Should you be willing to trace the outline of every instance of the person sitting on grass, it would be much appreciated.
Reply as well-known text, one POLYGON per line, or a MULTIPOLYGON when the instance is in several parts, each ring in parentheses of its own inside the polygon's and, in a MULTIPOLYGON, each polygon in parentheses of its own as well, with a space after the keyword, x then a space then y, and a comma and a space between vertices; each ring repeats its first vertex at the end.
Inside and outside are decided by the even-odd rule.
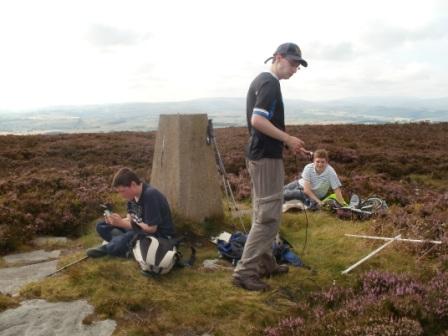
POLYGON ((341 188, 342 185, 335 170, 328 162, 328 152, 324 149, 317 149, 313 155, 313 162, 306 165, 303 170, 301 179, 293 181, 285 186, 283 192, 284 200, 286 201, 295 199, 300 201, 309 208, 313 209, 317 209, 324 204, 323 200, 328 194, 331 187, 336 197, 336 201, 342 205, 347 205, 342 195, 341 188))
POLYGON ((148 235, 170 239, 174 234, 174 227, 171 216, 171 212, 167 201, 164 195, 158 190, 146 183, 142 182, 134 172, 128 168, 122 168, 116 174, 113 179, 112 186, 123 198, 127 200, 127 215, 124 219, 118 213, 112 213, 105 216, 104 221, 98 222, 96 226, 97 233, 108 243, 95 248, 87 249, 87 256, 94 258, 102 257, 107 255, 121 257, 127 257, 132 248, 133 241, 137 234, 143 232, 148 235))

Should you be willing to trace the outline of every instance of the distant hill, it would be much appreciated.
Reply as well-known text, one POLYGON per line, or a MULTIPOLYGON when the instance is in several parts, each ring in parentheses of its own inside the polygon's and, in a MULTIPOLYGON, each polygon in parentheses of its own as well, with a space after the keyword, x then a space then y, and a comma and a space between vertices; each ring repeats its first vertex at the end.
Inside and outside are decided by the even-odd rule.
MULTIPOLYGON (((96 132, 125 131, 145 131, 157 129, 159 114, 178 114, 207 113, 213 120, 216 127, 242 126, 246 124, 245 115, 245 98, 208 98, 180 102, 140 103, 132 103, 97 105, 65 106, 59 106, 23 111, 0 111, 0 134, 9 133, 23 134, 34 133, 73 133, 96 132)), ((413 122, 425 120, 433 122, 448 121, 448 97, 433 99, 423 99, 408 97, 356 97, 336 100, 315 102, 302 100, 285 100, 287 124, 332 124, 351 123, 362 124, 400 122, 413 122)))

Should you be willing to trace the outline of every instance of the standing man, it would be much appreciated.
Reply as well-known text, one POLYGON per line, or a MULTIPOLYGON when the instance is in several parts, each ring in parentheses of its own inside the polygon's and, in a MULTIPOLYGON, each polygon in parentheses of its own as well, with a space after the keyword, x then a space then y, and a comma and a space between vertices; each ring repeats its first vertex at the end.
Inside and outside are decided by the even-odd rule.
POLYGON ((279 46, 272 57, 268 58, 265 63, 272 59, 272 64, 269 72, 263 72, 254 79, 250 86, 247 96, 247 120, 250 137, 247 153, 247 162, 252 184, 253 212, 252 226, 247 238, 242 257, 234 271, 233 278, 233 284, 248 290, 261 291, 269 289, 268 285, 262 281, 261 277, 274 275, 288 272, 288 267, 284 265, 278 265, 272 254, 272 244, 278 232, 281 216, 283 196, 284 170, 282 155, 284 145, 295 154, 305 153, 304 142, 298 138, 285 133, 284 110, 280 84, 279 80, 288 79, 298 71, 300 65, 307 67, 307 62, 302 58, 301 51, 295 43, 286 43, 279 46))
POLYGON ((174 234, 174 227, 172 222, 170 209, 167 201, 163 194, 148 184, 141 181, 139 177, 129 168, 122 168, 116 174, 113 179, 112 186, 127 202, 127 215, 124 219, 117 213, 105 214, 104 221, 97 223, 96 229, 98 233, 108 243, 95 248, 87 249, 87 255, 92 258, 102 257, 107 255, 121 257, 127 257, 128 253, 132 247, 131 245, 134 238, 139 231, 156 237, 171 238, 174 234))

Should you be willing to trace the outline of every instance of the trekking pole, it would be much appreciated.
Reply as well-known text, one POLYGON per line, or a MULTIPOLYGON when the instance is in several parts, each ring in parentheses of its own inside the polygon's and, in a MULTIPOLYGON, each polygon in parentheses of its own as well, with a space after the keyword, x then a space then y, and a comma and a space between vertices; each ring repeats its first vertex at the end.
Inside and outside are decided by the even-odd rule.
POLYGON ((221 175, 222 179, 222 183, 223 185, 229 211, 233 210, 232 209, 231 206, 230 197, 229 193, 227 189, 227 184, 223 169, 222 168, 221 163, 221 159, 220 155, 216 149, 216 145, 214 142, 214 134, 212 126, 212 120, 208 119, 207 138, 207 144, 209 145, 213 145, 213 149, 215 158, 215 162, 217 166, 218 173, 221 175))
POLYGON ((90 257, 86 256, 79 259, 61 268, 45 276, 48 277, 49 277, 55 274, 60 272, 61 271, 78 263, 90 257))
POLYGON ((237 212, 239 221, 244 233, 247 233, 246 229, 242 220, 241 215, 236 203, 230 183, 229 179, 228 179, 224 164, 220 153, 218 147, 214 133, 213 128, 212 119, 209 119, 208 122, 207 139, 207 143, 212 144, 215 152, 215 157, 218 167, 218 172, 222 175, 223 179, 225 193, 228 201, 229 209, 232 201, 234 208, 234 210, 237 212))
MULTIPOLYGON (((224 190, 227 202, 228 209, 229 211, 233 210, 231 208, 230 197, 229 193, 227 189, 227 184, 224 176, 222 172, 221 173, 221 168, 222 167, 218 166, 218 171, 221 176, 222 176, 222 183, 224 187, 224 190)), ((218 163, 217 155, 215 151, 215 159, 218 163)))
MULTIPOLYGON (((216 154, 219 170, 220 174, 223 176, 224 188, 226 195, 228 200, 229 208, 231 208, 230 204, 233 204, 234 208, 238 215, 238 217, 240 224, 243 229, 244 233, 247 233, 246 229, 242 220, 240 212, 236 203, 232 189, 224 166, 223 161, 216 142, 216 138, 214 136, 212 131, 212 141, 216 154)), ((213 127, 211 123, 213 121, 209 120, 210 125, 212 130, 213 128, 213 127)))

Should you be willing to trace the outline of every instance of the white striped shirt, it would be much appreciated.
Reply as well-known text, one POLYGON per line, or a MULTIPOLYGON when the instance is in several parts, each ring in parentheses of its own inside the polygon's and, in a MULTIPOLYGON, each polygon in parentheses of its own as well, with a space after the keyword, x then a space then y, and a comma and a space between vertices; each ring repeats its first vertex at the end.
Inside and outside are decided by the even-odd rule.
POLYGON ((299 184, 304 188, 304 181, 310 182, 311 189, 316 196, 320 199, 324 198, 327 194, 330 188, 330 186, 333 191, 342 185, 334 169, 328 163, 325 169, 321 174, 318 174, 315 169, 314 163, 310 163, 305 166, 302 173, 302 177, 299 181, 299 184))

